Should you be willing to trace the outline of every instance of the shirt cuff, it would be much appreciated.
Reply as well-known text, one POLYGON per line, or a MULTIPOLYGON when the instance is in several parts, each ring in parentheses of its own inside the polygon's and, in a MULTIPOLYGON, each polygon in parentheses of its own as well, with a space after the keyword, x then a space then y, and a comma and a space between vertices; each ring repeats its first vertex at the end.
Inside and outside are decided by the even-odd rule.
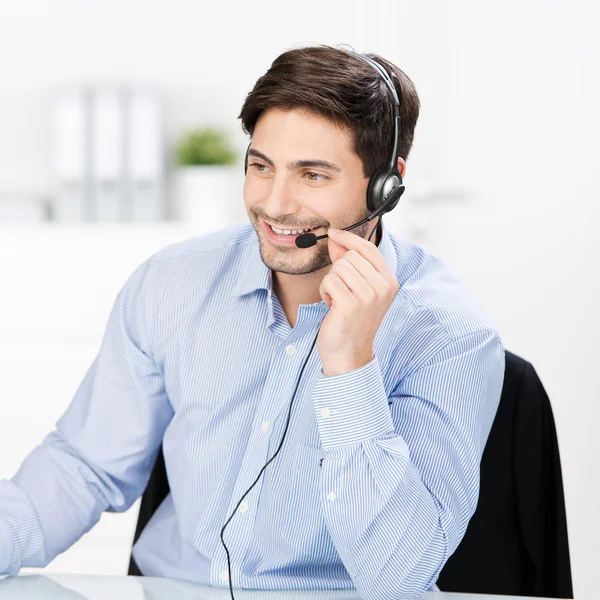
POLYGON ((394 426, 378 360, 376 356, 372 361, 353 371, 329 377, 322 375, 315 385, 313 392, 313 403, 323 449, 360 443, 394 433, 394 426))
POLYGON ((6 520, 0 516, 0 575, 10 574, 11 575, 15 574, 12 569, 13 557, 13 543, 12 532, 6 520))

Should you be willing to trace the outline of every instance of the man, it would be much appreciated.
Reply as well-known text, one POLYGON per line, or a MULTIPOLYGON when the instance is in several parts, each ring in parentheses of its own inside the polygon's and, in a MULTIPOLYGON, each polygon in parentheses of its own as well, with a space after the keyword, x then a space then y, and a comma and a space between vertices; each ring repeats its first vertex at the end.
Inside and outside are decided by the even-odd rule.
MULTIPOLYGON (((439 260, 380 226, 371 243, 372 222, 351 231, 339 231, 365 218, 368 178, 389 156, 392 146, 393 103, 382 77, 372 65, 346 50, 321 46, 288 51, 278 57, 247 97, 240 115, 244 129, 251 137, 243 199, 252 225, 233 227, 161 250, 137 269, 117 296, 99 353, 55 431, 25 461, 15 478, 0 483, 0 572, 16 573, 22 566, 44 566, 94 525, 103 510, 125 511, 143 491, 162 442, 171 490, 134 547, 134 557, 143 574, 180 578, 215 586, 266 589, 356 588, 367 599, 412 597, 433 587, 441 568, 460 542, 478 500, 479 462, 500 399, 504 362, 503 347, 494 327, 439 260), (298 248, 293 240, 305 228, 330 237, 309 248, 298 248), (283 444, 261 477, 257 475, 283 444)), ((420 105, 413 83, 395 65, 372 55, 389 73, 400 96, 401 134, 397 169, 404 175, 420 105)))

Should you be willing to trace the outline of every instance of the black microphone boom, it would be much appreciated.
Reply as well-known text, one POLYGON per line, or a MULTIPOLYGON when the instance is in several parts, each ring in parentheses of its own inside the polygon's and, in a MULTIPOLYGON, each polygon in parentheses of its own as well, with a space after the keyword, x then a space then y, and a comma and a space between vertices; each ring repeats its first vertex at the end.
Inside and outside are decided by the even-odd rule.
MULTIPOLYGON (((342 229, 348 231, 360 226, 370 221, 374 218, 387 211, 387 207, 396 201, 402 194, 404 190, 404 186, 399 186, 399 187, 391 191, 383 204, 377 209, 373 211, 364 219, 350 226, 342 229)), ((316 245, 317 241, 328 237, 327 233, 318 237, 314 233, 309 232, 300 235, 296 237, 295 242, 296 246, 300 248, 308 248, 316 245)))
MULTIPOLYGON (((317 237, 314 233, 309 232, 300 235, 296 237, 295 242, 296 246, 300 248, 306 248, 315 246, 318 240, 327 238, 329 236, 326 234, 317 237)), ((357 223, 348 227, 342 230, 350 230, 355 228, 367 222, 373 218, 370 214, 368 217, 357 223)))

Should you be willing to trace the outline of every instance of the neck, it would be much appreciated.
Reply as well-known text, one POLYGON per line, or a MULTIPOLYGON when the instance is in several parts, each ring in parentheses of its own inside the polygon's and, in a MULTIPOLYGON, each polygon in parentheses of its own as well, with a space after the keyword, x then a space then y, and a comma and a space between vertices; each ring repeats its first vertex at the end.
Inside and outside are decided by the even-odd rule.
POLYGON ((272 272, 273 290, 284 307, 297 307, 301 304, 311 304, 319 302, 322 299, 319 293, 319 287, 323 279, 332 267, 330 265, 318 271, 302 275, 293 275, 277 272, 272 272))

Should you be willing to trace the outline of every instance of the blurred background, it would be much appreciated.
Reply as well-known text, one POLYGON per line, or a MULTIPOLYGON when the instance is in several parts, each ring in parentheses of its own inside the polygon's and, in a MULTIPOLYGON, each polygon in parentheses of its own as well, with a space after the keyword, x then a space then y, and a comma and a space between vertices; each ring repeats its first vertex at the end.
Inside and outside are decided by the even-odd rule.
MULTIPOLYGON (((398 209, 384 218, 391 229, 442 256, 493 317, 508 349, 533 362, 553 405, 561 453, 576 598, 594 597, 600 533, 597 516, 600 505, 597 370, 600 363, 599 270, 600 244, 596 230, 600 215, 596 168, 599 152, 598 6, 592 1, 527 0, 496 2, 469 0, 325 0, 207 3, 190 0, 1 0, 0 9, 0 376, 2 383, 2 418, 0 422, 0 477, 11 477, 27 453, 49 432, 70 401, 98 349, 112 302, 128 276, 148 255, 173 242, 246 221, 242 197, 244 151, 248 142, 237 117, 246 94, 278 54, 289 48, 315 43, 347 44, 360 52, 376 52, 394 62, 414 80, 423 105, 405 180, 407 190, 398 209)), ((138 504, 125 515, 106 514, 93 530, 46 568, 53 572, 126 574, 138 504)))

